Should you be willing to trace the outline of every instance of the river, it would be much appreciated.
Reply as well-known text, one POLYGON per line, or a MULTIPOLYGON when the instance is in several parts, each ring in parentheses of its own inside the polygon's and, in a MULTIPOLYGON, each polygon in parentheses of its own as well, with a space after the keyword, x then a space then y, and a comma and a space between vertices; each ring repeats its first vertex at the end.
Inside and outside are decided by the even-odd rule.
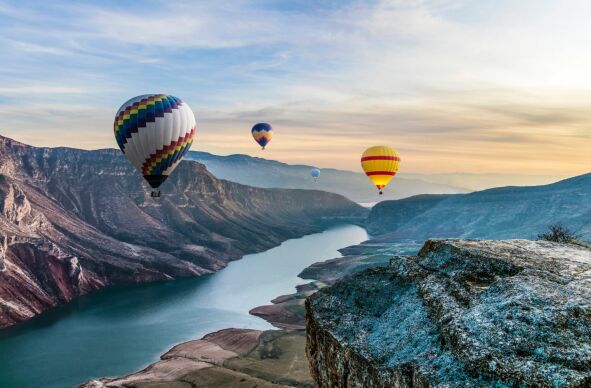
POLYGON ((215 274, 194 278, 145 285, 109 288, 81 298, 67 305, 55 308, 27 322, 0 332, 0 387, 56 387, 60 388, 74 386, 95 377, 122 375, 137 370, 158 359, 160 355, 177 343, 202 337, 206 333, 229 327, 263 329, 273 328, 266 321, 248 314, 249 309, 266 304, 277 296, 295 292, 294 287, 305 282, 296 275, 312 263, 341 256, 336 249, 360 243, 368 238, 364 229, 353 225, 343 225, 315 234, 287 241, 279 246, 264 252, 248 255, 215 274))

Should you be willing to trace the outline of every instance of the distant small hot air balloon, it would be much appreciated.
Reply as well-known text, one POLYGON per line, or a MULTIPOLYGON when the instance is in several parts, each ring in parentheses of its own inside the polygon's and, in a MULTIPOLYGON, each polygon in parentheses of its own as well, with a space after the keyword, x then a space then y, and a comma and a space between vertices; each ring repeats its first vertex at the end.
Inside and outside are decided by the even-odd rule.
MULTIPOLYGON (((117 112, 114 123, 114 133, 118 146, 131 163, 137 168, 152 188, 156 189, 161 185, 180 162, 191 146, 197 125, 191 108, 179 98, 164 94, 149 94, 135 97, 125 102, 117 112)), ((160 196, 159 191, 153 190, 151 196, 160 196)))
POLYGON ((251 131, 253 138, 264 150, 266 145, 270 142, 273 136, 273 129, 271 125, 267 123, 258 123, 253 126, 251 131))
POLYGON ((379 191, 380 196, 382 193, 382 189, 387 186, 391 179, 395 176, 400 164, 400 158, 398 154, 394 149, 387 146, 376 146, 368 148, 362 155, 361 162, 363 170, 379 191))
POLYGON ((310 170, 310 174, 313 178, 315 182, 317 181, 320 174, 320 170, 317 168, 313 168, 310 170))

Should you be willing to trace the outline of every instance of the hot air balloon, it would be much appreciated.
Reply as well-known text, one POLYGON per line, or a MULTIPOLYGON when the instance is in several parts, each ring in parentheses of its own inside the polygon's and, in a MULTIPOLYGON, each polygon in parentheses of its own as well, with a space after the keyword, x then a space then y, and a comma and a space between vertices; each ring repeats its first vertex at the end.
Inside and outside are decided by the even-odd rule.
POLYGON ((273 136, 273 129, 271 125, 267 123, 258 123, 253 126, 251 131, 252 135, 255 140, 262 148, 264 150, 266 145, 270 142, 273 136))
POLYGON ((380 196, 382 193, 382 189, 387 186, 391 179, 395 176, 400 164, 400 158, 398 154, 394 149, 387 146, 376 146, 368 148, 362 155, 361 162, 363 170, 379 191, 380 196))
POLYGON ((191 147, 196 128, 196 123, 194 115, 190 107, 179 98, 164 94, 149 94, 135 97, 124 103, 117 112, 114 123, 114 133, 118 146, 134 167, 136 167, 153 189, 151 196, 160 197, 160 192, 156 190, 166 179, 179 163, 191 147))
POLYGON ((313 177, 315 182, 316 182, 320 174, 320 170, 317 168, 312 168, 310 171, 310 175, 313 177))

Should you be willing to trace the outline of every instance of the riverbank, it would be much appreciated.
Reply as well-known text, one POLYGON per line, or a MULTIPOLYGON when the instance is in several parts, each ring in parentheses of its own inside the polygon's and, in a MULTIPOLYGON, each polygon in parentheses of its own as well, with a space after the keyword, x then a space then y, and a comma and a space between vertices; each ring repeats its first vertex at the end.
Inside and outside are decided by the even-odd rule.
POLYGON ((225 329, 207 335, 198 340, 189 341, 176 346, 163 355, 159 361, 138 372, 123 377, 94 380, 82 386, 83 388, 130 387, 140 388, 169 387, 173 388, 210 387, 312 387, 312 381, 305 355, 305 337, 303 332, 294 332, 279 330, 262 331, 249 329, 225 329))
POLYGON ((138 372, 123 377, 98 379, 87 383, 83 388, 128 387, 144 388, 164 386, 171 387, 209 386, 252 387, 282 386, 311 387, 312 382, 305 353, 305 318, 304 303, 306 298, 321 288, 335 283, 338 279, 370 267, 386 265, 392 256, 398 254, 414 253, 418 245, 412 242, 404 244, 378 243, 368 242, 340 249, 341 257, 311 264, 299 273, 299 277, 305 279, 317 279, 305 284, 298 285, 294 294, 283 295, 273 299, 272 304, 256 307, 249 312, 264 319, 280 330, 225 329, 205 336, 199 340, 185 342, 176 346, 161 356, 159 361, 138 372), (235 344, 242 344, 238 351, 235 344))
POLYGON ((0 387, 21 387, 25 386, 51 388, 71 387, 102 376, 122 376, 141 369, 159 360, 158 356, 176 345, 228 327, 253 329, 263 331, 274 328, 269 323, 248 313, 251 309, 268 303, 273 296, 291 293, 302 280, 296 276, 302 269, 319 260, 325 260, 337 256, 340 248, 367 240, 365 229, 352 225, 342 225, 319 233, 289 240, 275 248, 234 261, 221 271, 198 278, 144 285, 112 288, 81 298, 70 304, 54 309, 31 321, 0 332, 0 387))

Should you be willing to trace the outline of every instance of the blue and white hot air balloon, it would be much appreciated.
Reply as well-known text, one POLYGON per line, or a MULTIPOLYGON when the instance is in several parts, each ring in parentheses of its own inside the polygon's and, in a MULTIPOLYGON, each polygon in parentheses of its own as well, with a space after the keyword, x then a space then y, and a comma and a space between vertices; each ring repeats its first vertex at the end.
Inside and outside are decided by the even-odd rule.
POLYGON ((312 178, 313 178, 315 182, 317 181, 320 175, 320 169, 316 168, 312 168, 310 171, 310 174, 312 178))

